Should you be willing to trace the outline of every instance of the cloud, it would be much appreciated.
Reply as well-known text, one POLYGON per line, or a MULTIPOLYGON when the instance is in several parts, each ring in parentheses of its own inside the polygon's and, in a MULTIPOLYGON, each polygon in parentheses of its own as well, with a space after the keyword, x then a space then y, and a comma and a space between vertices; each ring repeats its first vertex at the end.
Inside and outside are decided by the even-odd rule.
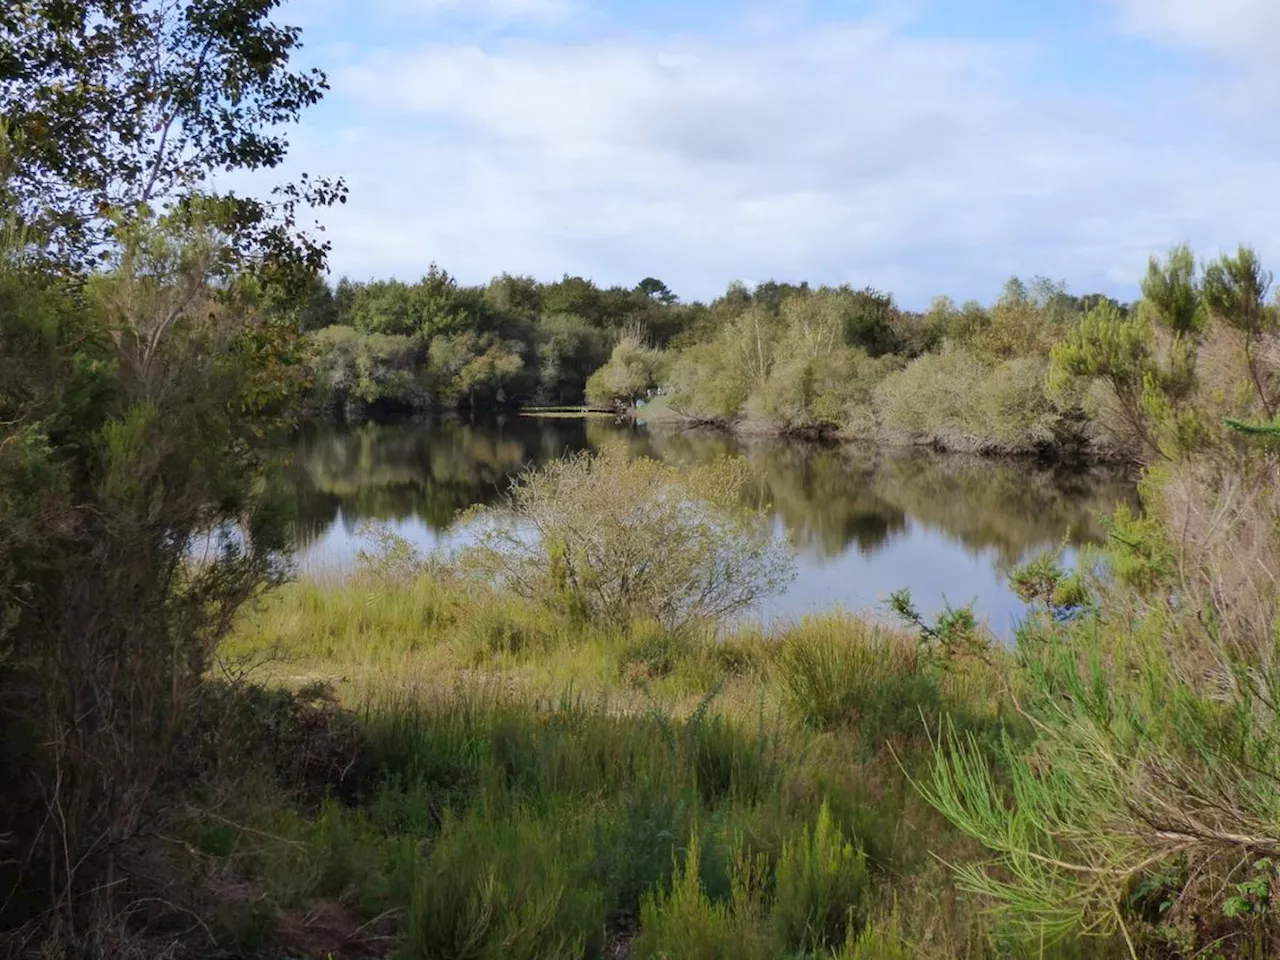
POLYGON ((1203 50, 1224 56, 1273 61, 1275 52, 1275 38, 1280 32, 1280 4, 1273 0, 1116 0, 1123 25, 1134 33, 1155 40, 1203 50))
POLYGON ((384 14, 424 18, 447 17, 478 21, 513 23, 520 22, 555 22, 567 18, 579 9, 575 0, 376 0, 384 14))
POLYGON ((305 128, 294 138, 300 167, 344 172, 352 188, 352 203, 328 216, 336 270, 358 276, 419 275, 433 259, 472 282, 508 269, 550 278, 569 271, 627 285, 656 274, 684 296, 712 296, 730 280, 799 279, 887 287, 915 306, 938 294, 990 296, 1011 272, 1065 276, 1077 288, 1125 289, 1139 276, 1149 253, 1188 238, 1206 251, 1270 237, 1280 202, 1256 195, 1256 184, 1277 181, 1280 161, 1243 141, 1196 137, 1198 117, 1154 114, 1139 103, 1065 99, 1037 93, 1030 79, 1039 51, 1026 45, 920 38, 879 23, 805 26, 732 37, 566 43, 519 41, 374 53, 333 72, 334 102, 351 121, 340 132, 305 128))
POLYGON ((558 26, 570 21, 583 11, 580 0, 361 0, 358 12, 353 11, 350 0, 284 0, 284 19, 303 27, 308 33, 329 31, 340 35, 376 28, 394 45, 413 36, 423 25, 478 28, 488 30, 522 25, 541 27, 558 26))

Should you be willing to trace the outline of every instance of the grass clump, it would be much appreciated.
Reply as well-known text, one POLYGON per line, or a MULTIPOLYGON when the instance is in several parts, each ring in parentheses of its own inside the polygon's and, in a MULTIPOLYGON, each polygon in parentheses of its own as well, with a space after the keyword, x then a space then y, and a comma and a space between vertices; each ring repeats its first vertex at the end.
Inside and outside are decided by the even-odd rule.
POLYGON ((936 718, 942 712, 943 700, 937 673, 911 638, 862 624, 820 619, 806 621, 783 637, 777 659, 777 677, 789 711, 801 723, 815 730, 857 729, 861 741, 873 749, 891 739, 915 736, 929 718, 936 718))

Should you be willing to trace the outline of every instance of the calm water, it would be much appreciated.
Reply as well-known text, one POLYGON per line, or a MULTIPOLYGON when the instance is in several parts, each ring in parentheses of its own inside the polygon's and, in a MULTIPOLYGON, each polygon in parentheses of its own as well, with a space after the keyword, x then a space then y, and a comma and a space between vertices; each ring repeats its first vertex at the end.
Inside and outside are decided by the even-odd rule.
POLYGON ((1121 472, 1076 470, 867 446, 830 446, 775 440, 740 440, 712 434, 618 426, 607 420, 555 419, 512 416, 484 422, 453 421, 308 430, 294 442, 290 470, 300 506, 300 567, 307 572, 348 569, 365 542, 360 531, 368 521, 383 522, 425 550, 456 546, 468 536, 456 516, 467 507, 500 499, 512 477, 529 466, 620 438, 637 454, 691 463, 733 453, 745 455, 762 477, 752 494, 773 518, 777 532, 797 547, 799 575, 786 593, 766 599, 753 615, 766 620, 787 619, 840 605, 849 610, 883 612, 883 601, 892 590, 909 586, 923 611, 971 601, 997 632, 1007 636, 1023 609, 1006 584, 1006 573, 1018 563, 1046 549, 1097 541, 1102 535, 1100 519, 1123 500, 1135 500, 1134 484, 1121 472))

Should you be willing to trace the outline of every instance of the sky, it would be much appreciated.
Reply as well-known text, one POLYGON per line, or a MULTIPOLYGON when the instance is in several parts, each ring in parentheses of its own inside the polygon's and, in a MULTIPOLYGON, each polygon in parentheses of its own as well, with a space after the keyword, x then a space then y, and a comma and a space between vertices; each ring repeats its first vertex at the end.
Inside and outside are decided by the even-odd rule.
POLYGON ((877 287, 918 310, 938 295, 991 301, 1011 275, 1065 280, 1072 290, 1132 298, 1149 256, 1185 240, 1206 258, 1247 242, 1274 264, 1280 259, 1280 56, 1280 0, 287 0, 281 18, 304 28, 303 62, 326 70, 332 90, 290 135, 293 151, 285 173, 341 174, 351 190, 347 205, 324 213, 333 277, 418 279, 434 261, 466 283, 480 283, 506 271, 552 281, 567 273, 627 286, 656 275, 685 300, 714 298, 731 282, 790 281, 877 287))

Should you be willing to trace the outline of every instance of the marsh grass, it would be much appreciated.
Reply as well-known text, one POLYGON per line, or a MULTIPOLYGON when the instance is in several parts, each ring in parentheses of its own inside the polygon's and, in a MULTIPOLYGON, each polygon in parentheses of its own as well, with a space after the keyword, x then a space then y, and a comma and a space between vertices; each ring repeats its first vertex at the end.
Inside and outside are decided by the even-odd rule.
POLYGON ((944 665, 931 660, 913 637, 839 613, 776 629, 670 630, 653 621, 597 627, 555 615, 538 604, 437 572, 415 577, 293 583, 246 615, 221 652, 228 660, 257 662, 258 680, 290 689, 325 680, 349 709, 362 741, 344 796, 308 813, 271 806, 244 811, 245 830, 221 837, 218 852, 261 889, 263 900, 297 909, 320 899, 354 904, 364 917, 392 916, 405 956, 417 958, 595 958, 626 944, 634 957, 868 957, 901 955, 974 958, 1042 955, 1021 942, 1000 939, 936 859, 964 859, 977 851, 912 789, 907 774, 927 770, 933 734, 944 717, 983 744, 1005 723, 992 701, 1001 662, 944 665))

